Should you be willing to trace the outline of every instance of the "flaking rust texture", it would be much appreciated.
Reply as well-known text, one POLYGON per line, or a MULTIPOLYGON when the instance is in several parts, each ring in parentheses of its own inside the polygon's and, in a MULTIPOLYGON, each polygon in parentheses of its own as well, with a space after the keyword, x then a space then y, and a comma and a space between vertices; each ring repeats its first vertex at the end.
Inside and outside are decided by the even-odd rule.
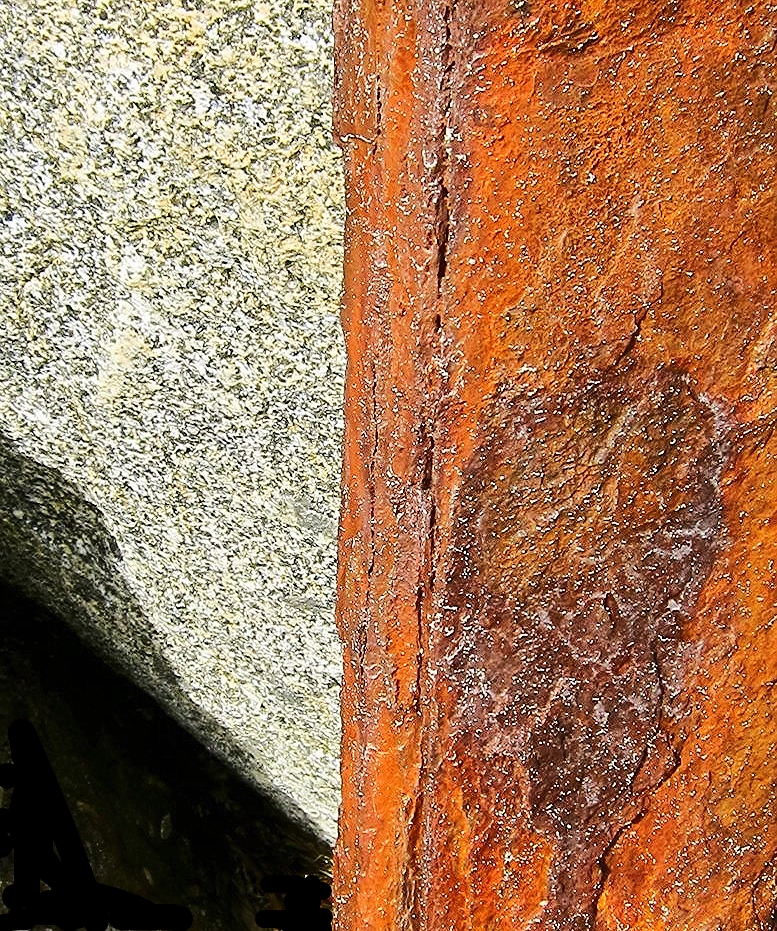
POLYGON ((777 725, 773 712, 777 667, 775 565, 777 558, 777 339, 775 137, 777 5, 689 0, 556 4, 534 0, 337 0, 335 132, 345 154, 347 211, 343 325, 348 353, 337 619, 344 646, 342 800, 334 869, 335 927, 342 931, 770 931, 777 927, 777 725))

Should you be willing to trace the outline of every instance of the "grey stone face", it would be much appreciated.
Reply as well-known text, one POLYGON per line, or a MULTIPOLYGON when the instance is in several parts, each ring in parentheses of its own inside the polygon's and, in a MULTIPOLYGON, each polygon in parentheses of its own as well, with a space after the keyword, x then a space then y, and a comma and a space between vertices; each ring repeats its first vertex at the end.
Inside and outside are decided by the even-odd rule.
POLYGON ((339 797, 339 696, 342 656, 333 617, 345 358, 339 315, 343 213, 340 157, 330 133, 331 54, 330 6, 322 0, 166 2, 151 0, 91 3, 13 0, 0 8, 0 575, 61 616, 95 651, 125 672, 210 750, 328 844, 335 842, 339 797))

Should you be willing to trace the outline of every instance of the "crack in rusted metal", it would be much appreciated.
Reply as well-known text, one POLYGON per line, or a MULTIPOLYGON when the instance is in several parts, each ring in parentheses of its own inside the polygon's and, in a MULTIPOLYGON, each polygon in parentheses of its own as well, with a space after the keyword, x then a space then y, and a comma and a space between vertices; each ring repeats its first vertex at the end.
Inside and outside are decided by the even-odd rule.
POLYGON ((445 29, 445 36, 441 55, 442 61, 440 94, 442 101, 442 148, 438 164, 440 184, 435 213, 435 224, 437 248, 436 260, 437 280, 437 297, 441 295, 442 283, 446 273, 450 231, 449 216, 449 188, 447 176, 449 165, 449 154, 447 150, 447 144, 452 98, 450 76, 453 65, 451 34, 451 20, 453 16, 455 3, 445 3, 443 16, 445 29))
POLYGON ((440 297, 442 284, 447 268, 447 256, 449 232, 449 216, 448 189, 443 182, 439 194, 436 213, 437 234, 436 232, 437 246, 436 264, 437 268, 437 296, 440 297))
POLYGON ((571 28, 566 32, 555 36, 537 46, 537 52, 545 52, 558 50, 570 53, 579 53, 600 40, 598 32, 588 23, 583 23, 571 28))
POLYGON ((416 868, 416 851, 421 831, 421 813, 423 794, 420 790, 411 799, 412 810, 409 817, 408 840, 408 862, 406 866, 406 876, 402 886, 402 899, 401 912, 406 918, 408 927, 412 927, 412 922, 417 914, 418 898, 418 874, 416 868))
POLYGON ((639 311, 634 313, 634 327, 623 349, 608 367, 607 373, 618 367, 625 357, 631 353, 641 334, 641 326, 647 314, 648 308, 644 307, 639 311))
MULTIPOLYGON (((423 911, 421 882, 424 865, 420 848, 422 843, 424 799, 429 781, 428 769, 430 758, 429 736, 432 729, 426 718, 429 712, 424 696, 427 674, 425 655, 429 640, 425 615, 434 604, 437 512, 434 497, 434 461, 437 406, 434 399, 438 393, 433 379, 427 389, 434 406, 430 421, 423 423, 421 441, 424 459, 420 487, 426 498, 428 517, 421 541, 426 554, 421 566, 416 601, 418 656, 416 672, 415 711, 421 727, 420 738, 419 781, 412 791, 408 821, 406 875, 403 884, 402 914, 404 918, 403 928, 415 928, 423 911)), ((450 72, 452 65, 450 22, 454 12, 454 3, 446 3, 443 8, 444 34, 440 62, 440 80, 441 118, 437 133, 439 149, 434 178, 439 185, 433 214, 434 248, 432 273, 434 277, 437 306, 434 316, 433 340, 430 347, 433 358, 438 349, 442 326, 440 302, 447 268, 450 233, 447 141, 451 107, 450 72)), ((436 368, 432 357, 431 373, 436 368)))
MULTIPOLYGON (((648 810, 648 798, 674 775, 681 763, 681 750, 670 743, 673 760, 664 773, 655 783, 647 787, 640 793, 639 810, 617 830, 596 861, 600 871, 600 877, 594 891, 591 913, 591 927, 595 928, 600 901, 608 878, 612 871, 607 859, 624 833, 644 818, 648 810)), ((658 635, 651 642, 651 653, 658 683, 659 695, 657 707, 655 732, 646 740, 644 749, 631 781, 631 787, 633 787, 647 759, 651 739, 655 739, 662 731, 665 689, 664 678, 657 650, 658 635)))
POLYGON ((766 861, 751 887, 750 898, 754 916, 758 924, 758 931, 774 931, 777 926, 777 904, 773 904, 767 919, 768 924, 764 922, 757 900, 757 892, 759 887, 764 881, 766 875, 770 868, 774 866, 774 858, 766 861))

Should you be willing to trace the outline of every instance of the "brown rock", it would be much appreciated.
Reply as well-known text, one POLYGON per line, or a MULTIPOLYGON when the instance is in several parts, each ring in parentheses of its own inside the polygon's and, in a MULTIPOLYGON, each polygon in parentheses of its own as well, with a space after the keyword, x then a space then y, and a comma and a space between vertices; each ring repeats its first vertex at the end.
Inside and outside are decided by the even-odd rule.
POLYGON ((335 11, 337 71, 335 132, 345 152, 348 213, 343 321, 348 353, 337 619, 345 650, 340 834, 335 856, 336 928, 384 931, 764 931, 777 927, 777 723, 772 713, 777 677, 776 517, 775 132, 777 7, 679 0, 565 5, 533 0, 461 0, 423 3, 340 0, 335 11))

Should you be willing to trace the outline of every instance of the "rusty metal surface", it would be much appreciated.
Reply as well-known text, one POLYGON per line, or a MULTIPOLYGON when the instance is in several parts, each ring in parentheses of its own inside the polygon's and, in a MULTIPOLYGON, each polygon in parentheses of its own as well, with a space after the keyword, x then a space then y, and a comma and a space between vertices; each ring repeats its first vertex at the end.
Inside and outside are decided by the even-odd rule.
POLYGON ((334 872, 336 928, 492 931, 767 931, 775 911, 777 728, 771 711, 777 674, 775 574, 775 118, 777 7, 690 2, 559 5, 533 2, 382 3, 341 0, 337 6, 335 131, 346 156, 348 209, 343 323, 348 353, 337 620, 344 645, 342 803, 334 872))

